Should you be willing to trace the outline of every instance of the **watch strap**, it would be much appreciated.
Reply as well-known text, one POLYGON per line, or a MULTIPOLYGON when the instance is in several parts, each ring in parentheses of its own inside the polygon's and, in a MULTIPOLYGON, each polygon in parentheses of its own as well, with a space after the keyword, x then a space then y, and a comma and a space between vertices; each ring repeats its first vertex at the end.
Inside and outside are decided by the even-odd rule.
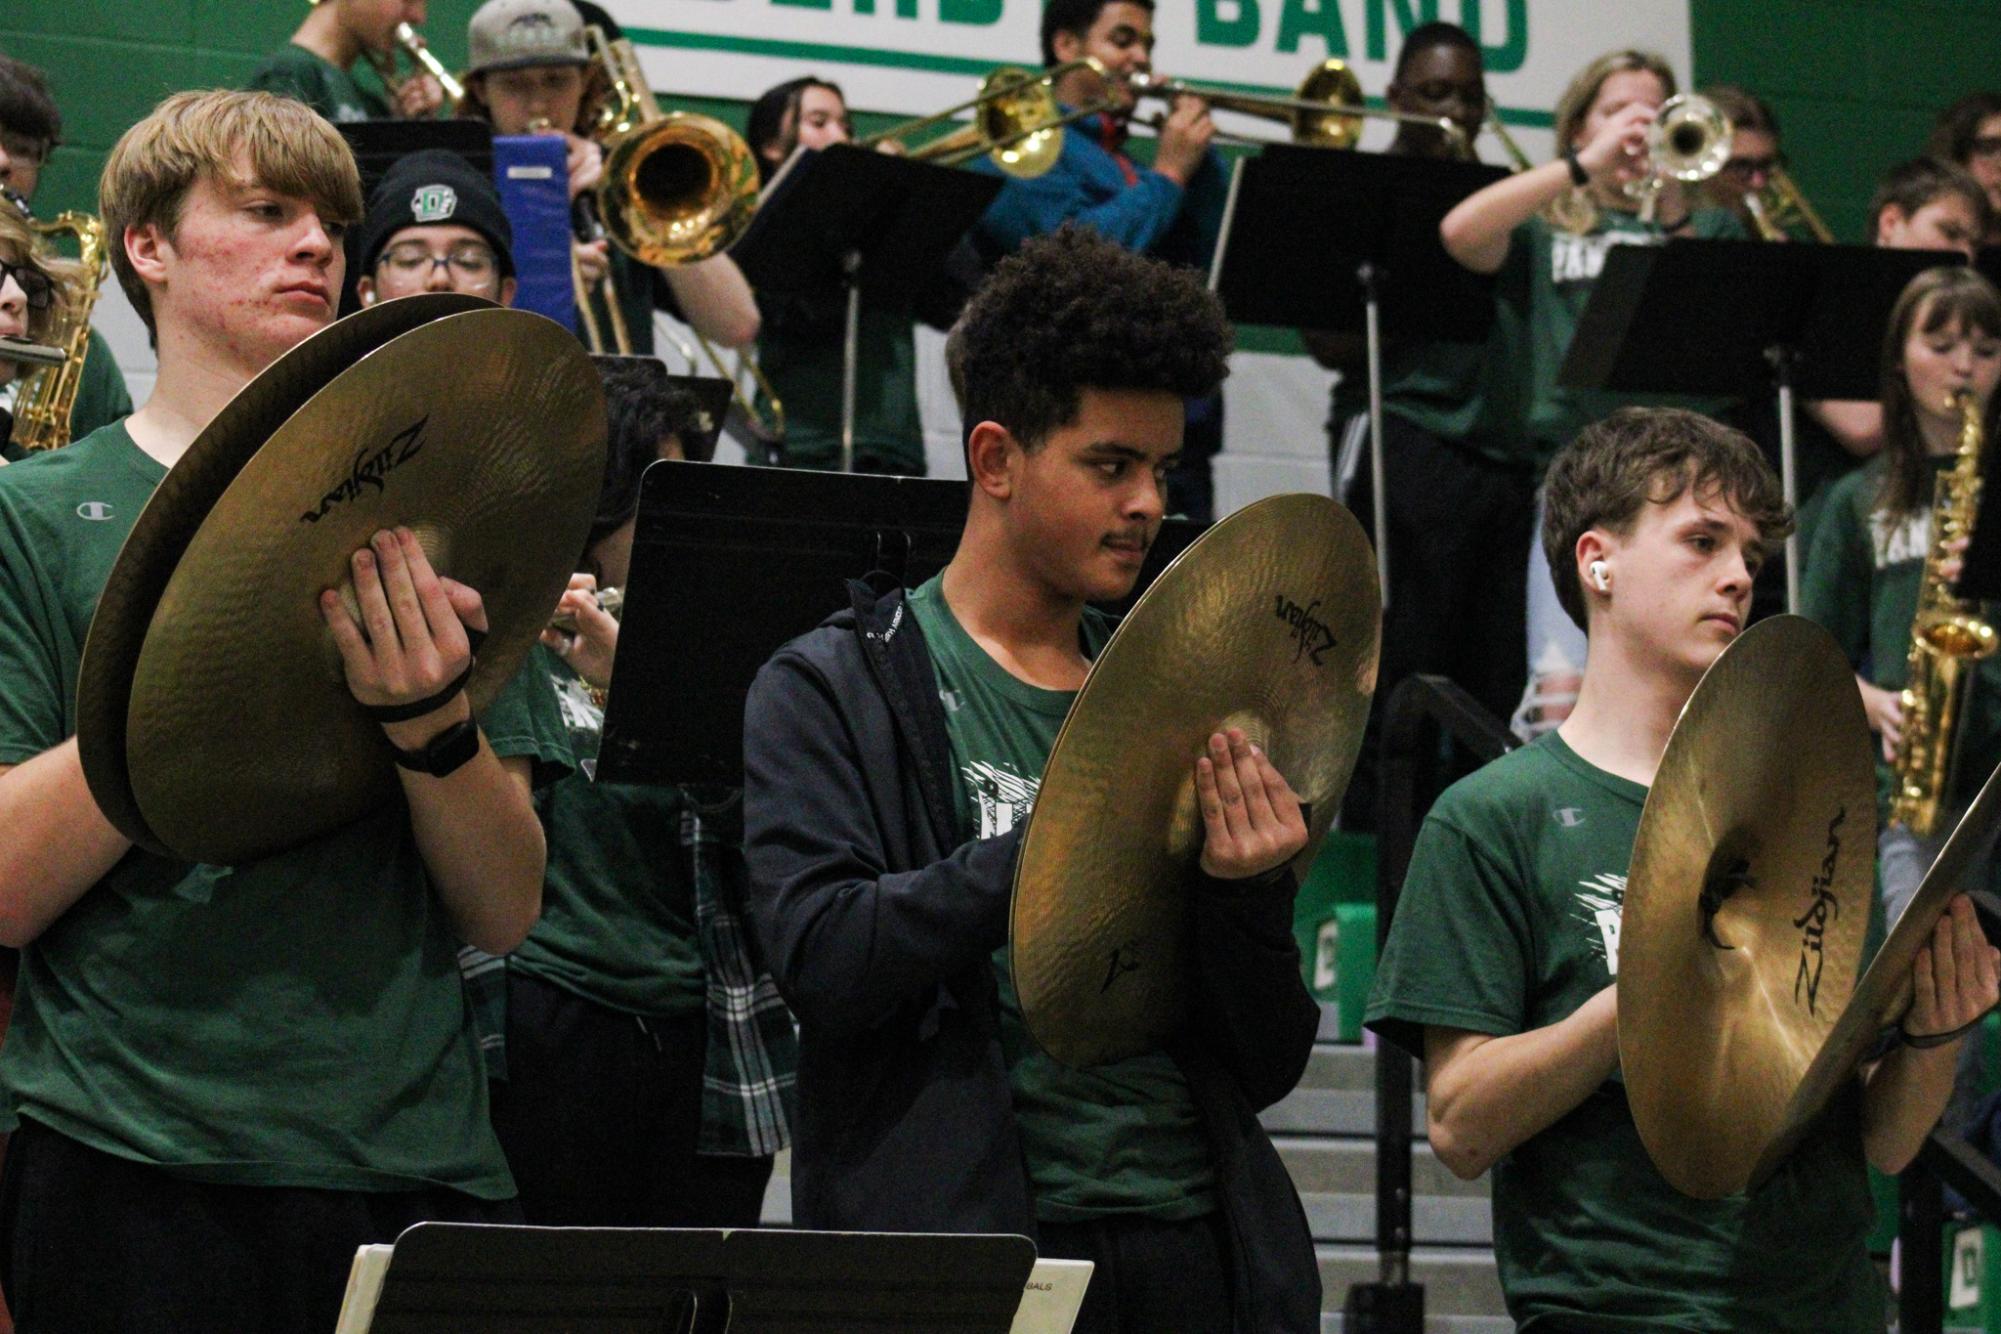
POLYGON ((469 717, 442 730, 421 748, 407 750, 391 748, 395 763, 402 768, 434 777, 446 777, 477 756, 480 748, 480 733, 477 718, 469 717))

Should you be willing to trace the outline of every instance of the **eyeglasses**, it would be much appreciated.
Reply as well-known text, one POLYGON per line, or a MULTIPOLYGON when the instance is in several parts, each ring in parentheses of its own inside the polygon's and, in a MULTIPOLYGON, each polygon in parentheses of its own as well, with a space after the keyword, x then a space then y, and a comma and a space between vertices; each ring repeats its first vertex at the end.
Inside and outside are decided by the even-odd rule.
POLYGON ((470 283, 484 282, 495 275, 498 263, 495 253, 486 246, 468 243, 455 248, 444 256, 436 256, 421 242, 411 241, 389 247, 383 254, 380 262, 404 278, 427 277, 436 266, 445 265, 453 275, 470 283))
POLYGON ((1785 165, 1783 154, 1764 157, 1731 157, 1726 160, 1721 170, 1735 177, 1744 178, 1759 174, 1770 176, 1785 165))
POLYGON ((50 278, 38 269, 28 265, 10 263, 0 259, 0 288, 10 279, 16 283, 22 292, 28 309, 36 312, 47 310, 53 302, 54 286, 50 278))

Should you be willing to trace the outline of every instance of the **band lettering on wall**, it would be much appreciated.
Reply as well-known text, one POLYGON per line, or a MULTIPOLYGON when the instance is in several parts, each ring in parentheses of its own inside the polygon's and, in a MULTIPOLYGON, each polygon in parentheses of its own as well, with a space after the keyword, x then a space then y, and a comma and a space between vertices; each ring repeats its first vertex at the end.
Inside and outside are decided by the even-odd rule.
MULTIPOLYGON (((1406 31, 1438 18, 1461 24, 1482 43, 1492 91, 1510 125, 1529 128, 1525 144, 1533 154, 1546 150, 1550 112, 1571 74, 1610 46, 1632 46, 1661 53, 1685 79, 1690 66, 1689 0, 1628 0, 1611 25, 1602 0, 1159 0, 1155 15, 1158 68, 1183 77, 1258 92, 1290 92, 1309 66, 1332 55, 1353 65, 1372 101, 1379 101, 1406 31)), ((843 84, 852 106, 906 114, 929 111, 970 96, 972 82, 998 64, 1038 64, 1041 0, 615 0, 608 7, 633 37, 655 86, 673 93, 740 98, 808 70, 843 84)), ((1389 128, 1373 125, 1363 147, 1379 147, 1389 128)))

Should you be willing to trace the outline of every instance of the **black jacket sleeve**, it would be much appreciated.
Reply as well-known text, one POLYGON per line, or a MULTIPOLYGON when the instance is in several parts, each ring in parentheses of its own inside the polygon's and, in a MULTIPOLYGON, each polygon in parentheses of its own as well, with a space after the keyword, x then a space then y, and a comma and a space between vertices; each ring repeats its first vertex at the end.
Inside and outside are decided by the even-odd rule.
POLYGON ((1234 1076, 1252 1107, 1260 1110, 1290 1093, 1302 1075, 1319 1029, 1319 1007, 1304 982, 1299 951, 1291 928, 1296 881, 1289 868, 1243 881, 1220 881, 1198 874, 1192 896, 1192 926, 1197 987, 1192 1016, 1193 1037, 1234 1076))
MULTIPOLYGON (((963 844, 942 860, 916 870, 889 872, 883 821, 901 819, 895 775, 872 774, 862 759, 864 746, 822 675, 797 654, 782 654, 762 669, 748 696, 745 728, 746 850, 751 880, 750 912, 768 968, 800 1022, 851 1035, 875 1025, 945 981, 983 964, 1007 938, 1012 875, 1020 833, 963 844)), ((868 738, 885 747, 893 744, 886 712, 880 738, 868 738)))

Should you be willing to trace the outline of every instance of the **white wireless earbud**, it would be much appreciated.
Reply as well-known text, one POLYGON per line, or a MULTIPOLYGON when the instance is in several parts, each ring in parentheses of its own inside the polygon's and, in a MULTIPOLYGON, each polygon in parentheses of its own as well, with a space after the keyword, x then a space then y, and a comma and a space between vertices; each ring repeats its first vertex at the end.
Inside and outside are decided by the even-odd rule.
POLYGON ((1606 562, 1602 560, 1595 560, 1589 564, 1590 574, 1598 590, 1602 592, 1609 591, 1609 568, 1606 562))

